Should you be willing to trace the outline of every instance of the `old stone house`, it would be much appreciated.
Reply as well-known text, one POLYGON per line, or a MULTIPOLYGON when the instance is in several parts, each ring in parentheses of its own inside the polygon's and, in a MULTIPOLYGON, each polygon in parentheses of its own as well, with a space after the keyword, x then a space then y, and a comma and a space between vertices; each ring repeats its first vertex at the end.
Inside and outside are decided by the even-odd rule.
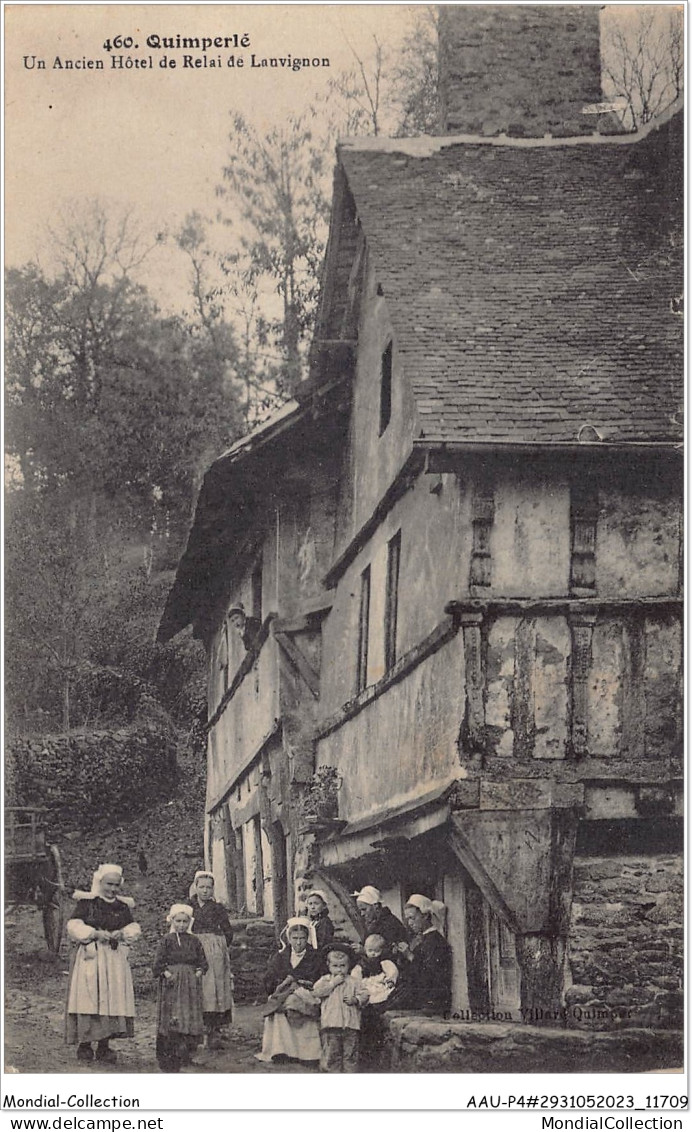
POLYGON ((442 9, 441 87, 444 121, 440 138, 350 140, 338 146, 333 209, 309 379, 277 414, 215 461, 204 482, 193 527, 160 628, 165 639, 192 623, 209 656, 208 851, 221 890, 232 905, 283 922, 309 882, 330 891, 334 912, 355 924, 349 892, 374 883, 397 915, 412 890, 445 900, 454 959, 454 1011, 463 1019, 499 1019, 602 1028, 678 1025, 682 962, 681 858, 682 442, 682 123, 677 106, 637 133, 619 134, 609 116, 581 112, 600 98, 598 9, 459 6, 442 9), (319 809, 331 773, 335 809, 319 809))

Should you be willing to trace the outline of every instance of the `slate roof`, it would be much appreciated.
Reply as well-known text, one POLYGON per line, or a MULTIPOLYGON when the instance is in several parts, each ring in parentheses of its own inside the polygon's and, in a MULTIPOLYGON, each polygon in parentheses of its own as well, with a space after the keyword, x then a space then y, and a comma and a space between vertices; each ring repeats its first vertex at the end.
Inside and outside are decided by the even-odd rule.
POLYGON ((671 307, 682 291, 683 263, 682 210, 682 114, 676 113, 642 135, 563 142, 498 139, 420 139, 420 143, 357 139, 340 145, 339 156, 394 328, 396 348, 416 398, 422 439, 431 443, 574 444, 590 424, 605 442, 674 442, 682 439, 683 319, 671 307))
POLYGON ((289 400, 260 425, 236 442, 214 461, 206 473, 198 496, 193 524, 189 534, 186 548, 178 563, 175 580, 169 592, 157 633, 157 641, 166 642, 202 615, 206 604, 214 601, 216 582, 220 571, 238 548, 238 531, 245 529, 250 520, 259 495, 271 500, 272 482, 262 458, 266 451, 281 444, 285 434, 299 425, 306 412, 293 400, 289 400), (254 465, 246 457, 254 455, 255 475, 248 470, 254 465))

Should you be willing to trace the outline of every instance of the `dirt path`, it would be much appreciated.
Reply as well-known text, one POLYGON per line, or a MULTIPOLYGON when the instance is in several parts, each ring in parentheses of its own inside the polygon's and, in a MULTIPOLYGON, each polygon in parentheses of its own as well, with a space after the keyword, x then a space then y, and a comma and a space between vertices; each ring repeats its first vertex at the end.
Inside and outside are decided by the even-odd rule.
MULTIPOLYGON (((75 1049, 64 1044, 64 1009, 68 972, 68 951, 64 942, 60 957, 49 954, 43 941, 40 917, 35 909, 23 908, 12 911, 6 918, 5 985, 5 1071, 9 1073, 155 1073, 159 1070, 154 1056, 156 998, 138 996, 135 1038, 112 1042, 119 1058, 116 1065, 92 1067, 76 1062, 75 1049)), ((312 1072, 299 1066, 272 1067, 257 1061, 253 1055, 259 1050, 262 1025, 261 1005, 242 1005, 237 1008, 235 1025, 229 1030, 229 1046, 221 1051, 197 1050, 194 1063, 184 1073, 241 1073, 312 1072)))

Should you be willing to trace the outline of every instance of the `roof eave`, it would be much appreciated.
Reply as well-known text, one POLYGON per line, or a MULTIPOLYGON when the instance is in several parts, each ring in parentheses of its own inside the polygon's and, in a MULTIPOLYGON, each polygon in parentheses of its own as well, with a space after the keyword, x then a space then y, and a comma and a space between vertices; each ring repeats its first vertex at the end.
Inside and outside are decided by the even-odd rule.
POLYGON ((569 442, 551 441, 507 441, 437 440, 420 437, 413 440, 413 450, 430 453, 456 455, 500 452, 530 454, 563 453, 569 455, 590 451, 612 455, 646 451, 683 455, 684 445, 682 441, 624 441, 618 442, 596 441, 569 442))

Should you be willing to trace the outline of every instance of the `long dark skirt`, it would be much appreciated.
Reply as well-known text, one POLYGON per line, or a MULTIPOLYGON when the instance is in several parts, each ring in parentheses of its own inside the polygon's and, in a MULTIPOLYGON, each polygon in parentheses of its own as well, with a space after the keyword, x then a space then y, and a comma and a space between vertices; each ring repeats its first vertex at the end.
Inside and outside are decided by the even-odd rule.
POLYGON ((180 1068, 191 1063, 193 1054, 199 1042, 199 1037, 191 1035, 172 1033, 167 1035, 158 1034, 156 1040, 156 1056, 159 1066, 163 1072, 178 1072, 180 1068))
POLYGON ((182 1065, 189 1063, 194 1050, 203 1038, 204 1032, 201 979, 196 976, 193 968, 189 965, 178 964, 169 966, 173 979, 160 978, 157 1012, 157 1029, 156 1054, 160 1067, 166 1072, 177 1072, 182 1065))
POLYGON ((385 1060, 385 1051, 387 1034, 384 1011, 380 1008, 367 1005, 362 1009, 361 1020, 360 1051, 360 1071, 365 1072, 381 1072, 386 1069, 385 1060))

